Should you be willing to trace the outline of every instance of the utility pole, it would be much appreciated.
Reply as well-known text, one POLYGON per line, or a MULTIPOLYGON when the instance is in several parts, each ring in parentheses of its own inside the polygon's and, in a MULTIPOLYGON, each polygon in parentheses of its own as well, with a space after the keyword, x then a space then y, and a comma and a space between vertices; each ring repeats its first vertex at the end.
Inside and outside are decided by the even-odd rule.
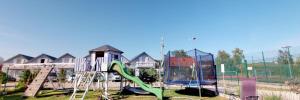
POLYGON ((282 48, 287 50, 288 54, 287 55, 288 64, 289 68, 289 72, 290 78, 293 78, 292 73, 291 67, 290 56, 290 50, 291 46, 286 46, 282 47, 282 48))

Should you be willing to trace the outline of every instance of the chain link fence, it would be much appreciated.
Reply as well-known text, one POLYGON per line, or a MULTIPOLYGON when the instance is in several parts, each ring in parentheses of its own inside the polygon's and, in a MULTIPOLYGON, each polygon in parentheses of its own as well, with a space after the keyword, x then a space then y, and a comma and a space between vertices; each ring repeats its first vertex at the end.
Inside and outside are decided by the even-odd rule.
POLYGON ((285 51, 274 50, 274 51, 255 53, 245 55, 244 59, 241 61, 242 63, 237 65, 229 64, 225 64, 225 71, 223 74, 221 71, 221 66, 217 64, 217 72, 218 80, 222 80, 224 78, 225 80, 232 81, 238 81, 240 77, 254 77, 256 78, 258 82, 275 83, 287 83, 291 81, 295 81, 300 82, 300 54, 298 53, 292 53, 285 51))

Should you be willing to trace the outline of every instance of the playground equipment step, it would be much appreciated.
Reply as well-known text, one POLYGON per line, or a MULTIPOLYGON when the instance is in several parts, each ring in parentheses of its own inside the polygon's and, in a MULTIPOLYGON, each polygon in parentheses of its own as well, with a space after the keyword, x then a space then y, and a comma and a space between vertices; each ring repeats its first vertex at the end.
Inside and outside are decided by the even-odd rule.
POLYGON ((46 67, 42 68, 38 74, 32 82, 28 87, 25 92, 24 95, 25 96, 36 96, 36 94, 37 94, 39 90, 42 86, 47 78, 47 77, 51 71, 52 71, 53 67, 46 67))

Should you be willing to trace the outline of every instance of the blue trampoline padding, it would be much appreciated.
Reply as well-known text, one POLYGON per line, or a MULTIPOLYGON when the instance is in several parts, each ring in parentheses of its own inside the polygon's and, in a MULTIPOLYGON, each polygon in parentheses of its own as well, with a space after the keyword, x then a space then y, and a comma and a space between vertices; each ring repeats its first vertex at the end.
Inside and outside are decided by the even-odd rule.
MULTIPOLYGON (((193 81, 187 80, 167 80, 167 82, 165 82, 165 84, 172 85, 178 84, 185 85, 198 84, 197 80, 191 80, 193 81)), ((204 80, 200 81, 200 84, 203 85, 212 85, 216 83, 218 81, 214 80, 204 80)))

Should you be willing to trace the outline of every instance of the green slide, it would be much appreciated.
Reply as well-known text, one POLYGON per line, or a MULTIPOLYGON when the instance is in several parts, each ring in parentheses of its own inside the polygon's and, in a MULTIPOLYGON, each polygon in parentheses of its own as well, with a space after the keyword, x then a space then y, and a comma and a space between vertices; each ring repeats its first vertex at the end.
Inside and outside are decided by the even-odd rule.
POLYGON ((154 88, 147 84, 146 84, 137 77, 135 76, 130 75, 125 67, 125 65, 119 61, 114 61, 111 63, 111 67, 110 69, 115 71, 119 73, 119 74, 127 79, 128 79, 134 82, 140 86, 140 87, 146 91, 147 91, 154 94, 155 95, 156 95, 159 100, 162 100, 162 94, 163 96, 162 90, 158 88, 154 88))

